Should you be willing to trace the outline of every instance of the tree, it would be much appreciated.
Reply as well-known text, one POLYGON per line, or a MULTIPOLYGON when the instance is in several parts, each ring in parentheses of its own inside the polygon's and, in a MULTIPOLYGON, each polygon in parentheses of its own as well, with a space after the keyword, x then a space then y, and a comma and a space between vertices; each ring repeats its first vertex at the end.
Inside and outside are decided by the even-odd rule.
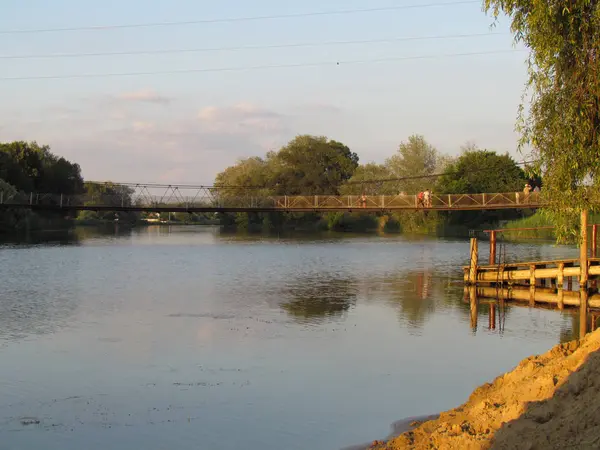
POLYGON ((220 199, 227 202, 227 206, 234 206, 234 202, 239 199, 244 205, 249 197, 260 197, 272 195, 273 190, 270 186, 272 177, 272 170, 268 161, 259 157, 251 157, 239 160, 236 164, 227 168, 216 176, 214 184, 217 189, 216 191, 220 199))
POLYGON ((384 194, 393 195, 399 193, 390 181, 372 182, 375 180, 390 180, 393 176, 392 172, 384 165, 372 162, 363 165, 359 165, 350 179, 340 187, 340 195, 360 195, 364 193, 367 195, 377 195, 384 194))
POLYGON ((83 181, 79 165, 70 162, 51 153, 49 146, 40 146, 35 142, 16 142, 0 144, 0 176, 18 190, 28 192, 60 194, 75 194, 83 192, 83 181))
MULTIPOLYGON (((461 155, 454 163, 449 165, 437 182, 436 191, 443 194, 480 193, 500 193, 521 191, 526 180, 524 171, 518 165, 509 154, 499 155, 494 151, 478 149, 475 145, 471 144, 464 147, 461 155)), ((485 223, 494 223, 500 220, 514 219, 518 217, 515 211, 458 211, 448 214, 450 224, 460 224, 470 226, 478 226, 485 223)))
MULTIPOLYGON (((119 208, 120 207, 133 205, 133 197, 134 189, 130 187, 116 184, 110 182, 104 183, 96 183, 86 182, 85 187, 88 200, 86 204, 92 206, 103 206, 119 208)), ((115 219, 115 212, 110 210, 104 210, 100 211, 82 211, 79 215, 79 219, 84 220, 92 220, 111 221, 115 219)), ((139 214, 135 212, 130 211, 128 212, 118 212, 119 219, 128 222, 134 222, 139 218, 139 214)))
POLYGON ((453 163, 449 165, 438 180, 436 186, 436 191, 449 194, 472 193, 496 193, 521 191, 526 180, 524 172, 509 154, 499 155, 493 151, 478 148, 472 145, 464 148, 461 156, 453 163))
POLYGON ((593 207, 600 185, 600 75, 600 2, 596 0, 572 0, 568 2, 557 0, 538 2, 531 0, 484 0, 484 10, 496 18, 502 13, 509 15, 516 42, 524 44, 530 51, 528 62, 529 74, 524 100, 529 96, 530 104, 528 109, 521 105, 518 126, 521 136, 520 147, 531 146, 536 162, 544 177, 543 195, 555 214, 593 207))
POLYGON ((293 139, 275 155, 270 158, 274 168, 275 193, 279 195, 338 195, 340 186, 351 177, 358 166, 358 156, 342 143, 322 137, 302 135, 293 139))
POLYGON ((398 192, 403 191, 409 194, 414 194, 430 186, 431 180, 425 178, 428 175, 434 174, 438 164, 438 151, 426 141, 424 137, 420 135, 411 135, 407 141, 400 144, 397 154, 388 159, 385 164, 394 177, 401 178, 409 178, 398 181, 395 187, 398 192), (413 178, 422 176, 423 178, 413 178))

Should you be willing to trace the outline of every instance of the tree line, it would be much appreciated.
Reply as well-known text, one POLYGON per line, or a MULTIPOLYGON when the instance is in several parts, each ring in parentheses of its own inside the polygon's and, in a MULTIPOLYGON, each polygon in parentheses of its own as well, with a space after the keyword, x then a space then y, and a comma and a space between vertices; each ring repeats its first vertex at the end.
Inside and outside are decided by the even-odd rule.
MULTIPOLYGON (((466 145, 458 157, 442 154, 422 136, 414 135, 399 144, 398 149, 382 163, 367 162, 361 165, 358 155, 345 144, 322 136, 299 135, 279 150, 269 152, 265 155, 246 158, 217 174, 214 184, 221 198, 249 196, 293 195, 395 195, 402 192, 412 194, 427 189, 440 193, 506 192, 520 190, 526 180, 525 173, 509 155, 466 145)), ((517 213, 509 211, 494 211, 441 213, 420 211, 390 214, 346 213, 247 213, 218 215, 218 223, 225 226, 246 229, 324 229, 358 231, 381 229, 389 231, 434 231, 442 227, 461 225, 475 226, 515 218, 517 213)), ((85 194, 94 198, 93 203, 111 206, 131 205, 134 201, 132 188, 112 183, 98 184, 84 181, 79 165, 52 153, 48 146, 41 146, 34 142, 0 143, 0 189, 6 192, 36 192, 52 194, 85 194)), ((36 213, 4 210, 1 219, 5 228, 12 228, 31 220, 51 221, 61 219, 61 213, 36 213)), ((115 213, 108 211, 81 211, 75 218, 82 222, 104 222, 115 220, 115 213)), ((180 213, 169 215, 170 220, 207 223, 211 217, 180 213)), ((132 212, 120 212, 118 217, 121 222, 135 222, 149 215, 132 212)))
MULTIPOLYGON (((358 155, 343 143, 321 136, 299 135, 278 151, 268 152, 264 157, 256 156, 243 159, 219 173, 213 182, 222 197, 286 195, 396 195, 400 193, 415 194, 426 189, 439 193, 513 192, 522 190, 526 182, 540 185, 541 179, 528 179, 524 171, 509 154, 501 154, 469 144, 462 147, 460 156, 452 156, 441 153, 421 135, 413 135, 399 144, 397 150, 382 163, 369 162, 360 164, 358 155)), ((221 216, 224 225, 244 228, 279 227, 301 228, 312 224, 318 227, 341 230, 358 230, 382 228, 388 230, 427 231, 460 224, 470 226, 486 224, 519 217, 520 213, 513 211, 493 211, 440 213, 419 211, 377 215, 362 213, 241 213, 221 216)))

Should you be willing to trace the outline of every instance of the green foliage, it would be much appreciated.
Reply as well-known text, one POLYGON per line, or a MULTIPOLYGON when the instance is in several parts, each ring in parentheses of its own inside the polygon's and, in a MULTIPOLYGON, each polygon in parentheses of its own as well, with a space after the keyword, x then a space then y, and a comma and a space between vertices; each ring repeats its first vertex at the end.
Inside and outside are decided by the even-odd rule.
POLYGON ((536 228, 553 226, 555 225, 551 217, 541 211, 539 211, 530 216, 508 222, 503 228, 510 229, 515 229, 515 231, 502 232, 501 238, 507 240, 534 239, 553 239, 556 237, 554 229, 522 230, 516 230, 520 228, 536 228))
POLYGON ((562 235, 573 229, 569 211, 597 207, 598 195, 600 184, 600 75, 600 3, 596 0, 574 0, 567 2, 556 0, 541 2, 529 0, 484 0, 484 9, 495 17, 504 14, 509 15, 516 42, 524 44, 530 51, 528 62, 529 77, 523 103, 529 103, 528 108, 521 107, 518 127, 522 135, 521 147, 530 146, 537 163, 532 167, 544 175, 543 195, 551 206, 562 235))
POLYGON ((271 158, 274 162, 275 193, 279 195, 339 195, 339 189, 343 182, 351 178, 358 165, 358 156, 342 143, 322 137, 303 135, 295 138, 271 158))
MULTIPOLYGON (((86 182, 84 186, 86 194, 89 198, 85 205, 112 206, 117 208, 125 206, 131 206, 133 203, 132 195, 135 191, 129 187, 108 182, 106 183, 94 183, 86 182)), ((78 216, 78 220, 83 221, 112 221, 117 218, 121 221, 133 223, 139 219, 139 213, 133 212, 132 211, 115 213, 114 211, 100 210, 102 211, 81 211, 78 216)))
POLYGON ((420 135, 413 135, 408 138, 408 141, 401 143, 397 153, 384 162, 386 167, 395 177, 402 178, 410 178, 396 182, 394 187, 397 193, 403 191, 409 194, 414 194, 425 189, 431 185, 431 179, 423 178, 409 179, 412 177, 417 177, 430 175, 435 173, 438 166, 438 162, 439 152, 420 135))
MULTIPOLYGON (((500 155, 493 151, 480 149, 473 145, 463 147, 462 155, 446 168, 444 175, 439 178, 436 185, 436 191, 442 194, 447 193, 457 194, 462 193, 498 193, 522 191, 526 180, 524 172, 508 154, 500 155)), ((503 220, 514 220, 521 214, 516 210, 493 211, 458 211, 443 214, 450 225, 461 225, 467 227, 474 227, 489 226, 503 220)))
MULTIPOLYGON (((246 205, 250 197, 257 198, 274 195, 304 195, 339 194, 341 185, 351 177, 358 165, 358 156, 342 143, 322 137, 302 135, 295 138, 277 152, 269 152, 265 158, 255 157, 243 159, 218 174, 215 180, 218 196, 223 199, 227 199, 231 207, 233 199, 238 199, 246 205)), ((302 227, 309 222, 315 223, 320 221, 320 216, 307 214, 255 214, 250 216, 244 212, 235 215, 221 216, 221 224, 247 230, 260 229, 276 229, 287 223, 302 227)))
MULTIPOLYGON (((17 208, 18 209, 0 209, 0 232, 8 232, 26 228, 29 223, 34 218, 34 214, 31 211, 17 208)), ((0 190, 5 199, 17 193, 16 188, 0 178, 0 190)))
POLYGON ((460 157, 453 163, 448 166, 436 183, 436 191, 440 193, 498 193, 522 191, 526 181, 525 174, 509 154, 499 155, 494 151, 479 149, 475 146, 471 145, 464 148, 460 157))
POLYGON ((371 180, 389 180, 393 175, 391 171, 386 165, 378 164, 371 162, 357 167, 352 177, 340 187, 340 195, 360 195, 364 193, 367 195, 392 195, 398 193, 397 189, 389 182, 372 183, 371 180))
POLYGON ((442 155, 420 135, 413 135, 400 144, 397 153, 386 160, 384 164, 369 163, 358 167, 351 179, 340 188, 340 192, 345 195, 359 195, 363 193, 370 195, 396 195, 402 192, 409 194, 415 194, 431 187, 433 178, 428 178, 428 176, 443 170, 453 159, 445 155, 442 155), (383 180, 377 183, 367 182, 373 180, 383 180), (402 180, 396 180, 399 178, 409 178, 402 180))
POLYGON ((436 232, 441 222, 441 218, 440 213, 428 211, 427 212, 421 211, 401 211, 391 215, 392 219, 398 223, 398 226, 403 233, 416 234, 428 234, 436 232))
POLYGON ((272 195, 273 191, 270 187, 272 183, 273 174, 272 163, 259 157, 252 157, 238 161, 238 163, 225 169, 224 171, 217 174, 214 185, 219 188, 218 195, 223 199, 240 198, 243 202, 250 196, 260 197, 265 196, 272 195))
POLYGON ((61 194, 75 194, 83 192, 83 182, 79 165, 71 163, 65 159, 52 154, 48 146, 40 146, 35 142, 20 142, 0 143, 0 177, 20 191, 29 192, 61 194))
POLYGON ((328 229, 334 231, 357 232, 373 231, 379 229, 379 221, 376 215, 365 213, 334 212, 336 213, 327 213, 327 219, 328 229))

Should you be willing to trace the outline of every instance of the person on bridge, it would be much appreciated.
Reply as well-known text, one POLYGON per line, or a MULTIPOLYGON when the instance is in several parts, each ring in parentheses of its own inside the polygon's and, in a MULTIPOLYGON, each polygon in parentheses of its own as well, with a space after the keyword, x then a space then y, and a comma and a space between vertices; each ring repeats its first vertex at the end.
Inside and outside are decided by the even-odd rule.
POLYGON ((431 193, 428 187, 424 192, 424 199, 423 197, 424 206, 428 208, 431 207, 431 193))
POLYGON ((532 188, 530 184, 528 183, 526 183, 524 189, 523 188, 523 193, 524 201, 527 202, 528 202, 529 198, 529 195, 532 190, 532 188))
POLYGON ((361 199, 362 207, 365 208, 367 207, 367 198, 365 193, 363 192, 361 199))
POLYGON ((422 206, 424 206, 424 192, 422 191, 420 191, 417 196, 417 207, 422 206))

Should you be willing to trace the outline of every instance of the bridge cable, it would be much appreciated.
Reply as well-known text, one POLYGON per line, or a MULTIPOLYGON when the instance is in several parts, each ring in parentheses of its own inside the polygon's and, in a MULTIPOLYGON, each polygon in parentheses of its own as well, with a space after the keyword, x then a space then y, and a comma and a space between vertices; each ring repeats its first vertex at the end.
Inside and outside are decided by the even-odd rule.
POLYGON ((233 17, 176 21, 151 22, 141 23, 99 25, 93 26, 77 26, 58 28, 16 29, 12 29, 0 30, 0 34, 26 34, 60 32, 87 31, 103 31, 119 29, 149 28, 152 27, 166 27, 190 25, 242 22, 299 18, 322 16, 357 14, 398 11, 401 10, 429 8, 434 7, 455 6, 473 4, 480 4, 480 0, 460 0, 458 1, 425 3, 366 8, 348 9, 281 14, 239 17, 233 17))
POLYGON ((499 32, 487 32, 485 33, 458 34, 415 36, 396 37, 376 39, 352 40, 313 42, 302 42, 278 44, 234 46, 222 47, 211 47, 179 49, 132 50, 128 51, 102 52, 64 53, 33 54, 18 55, 0 55, 0 59, 15 59, 13 60, 34 59, 73 58, 92 57, 124 56, 141 55, 157 55, 166 54, 234 51, 312 47, 343 45, 374 44, 413 41, 474 38, 509 35, 509 33, 499 32))

